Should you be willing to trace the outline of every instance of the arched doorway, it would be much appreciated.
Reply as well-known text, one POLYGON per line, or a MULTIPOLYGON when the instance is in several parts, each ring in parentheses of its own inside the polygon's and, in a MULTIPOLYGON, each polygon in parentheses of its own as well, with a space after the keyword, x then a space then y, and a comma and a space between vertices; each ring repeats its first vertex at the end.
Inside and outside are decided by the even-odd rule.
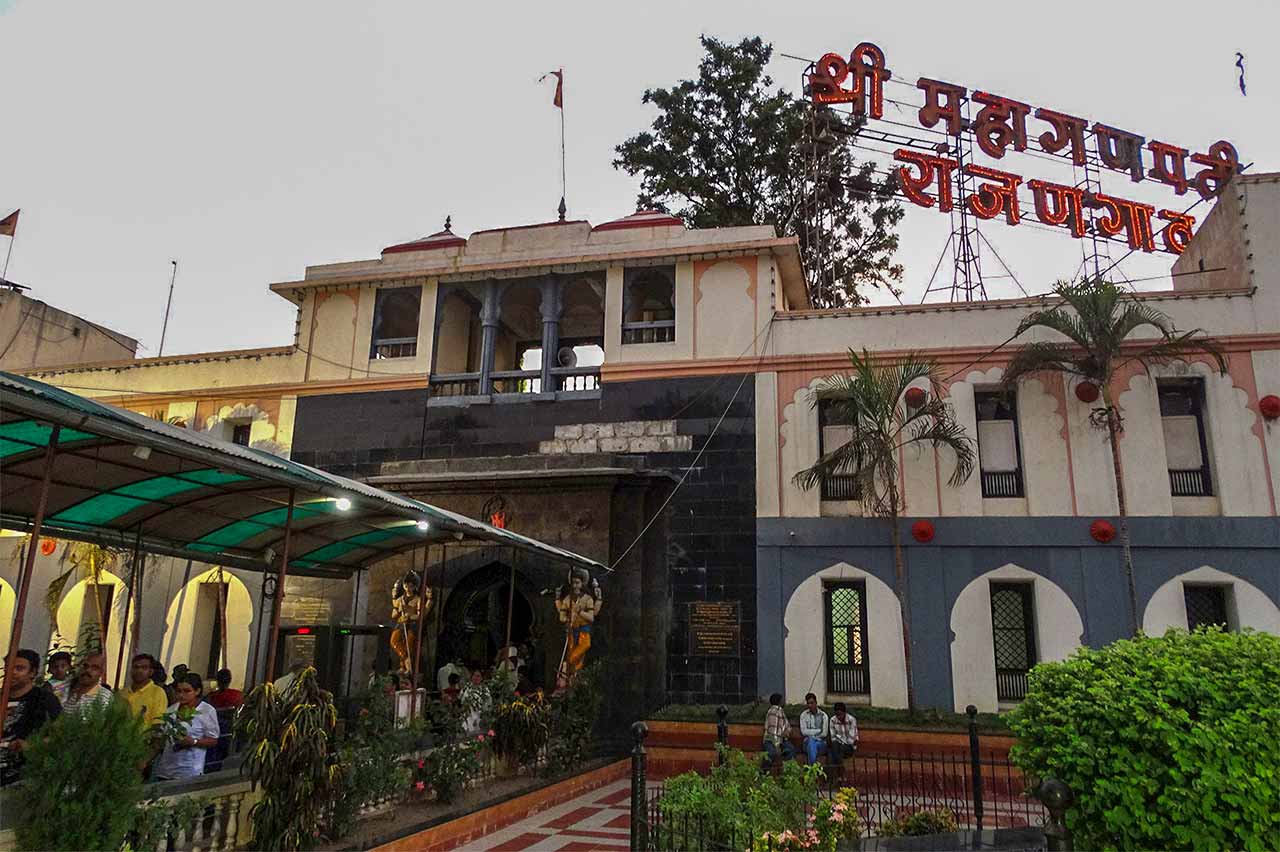
POLYGON ((527 642, 539 633, 541 619, 534 602, 537 598, 537 589, 525 575, 516 569, 514 595, 511 586, 513 572, 511 566, 495 561, 466 575, 450 591, 445 604, 440 632, 436 668, 448 661, 460 660, 468 666, 491 667, 498 651, 506 641, 509 607, 511 618, 511 640, 517 644, 527 642))

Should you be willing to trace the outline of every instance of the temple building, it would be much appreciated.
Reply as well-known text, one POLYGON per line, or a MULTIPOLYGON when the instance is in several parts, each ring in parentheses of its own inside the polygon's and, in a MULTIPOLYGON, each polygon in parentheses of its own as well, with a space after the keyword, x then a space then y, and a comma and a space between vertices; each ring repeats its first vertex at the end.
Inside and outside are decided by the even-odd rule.
MULTIPOLYGON (((821 378, 847 368, 850 346, 886 359, 915 349, 940 362, 948 400, 980 451, 980 468, 964 485, 948 487, 946 461, 930 450, 901 460, 915 693, 921 706, 996 710, 1019 700, 1029 666, 1120 638, 1128 631, 1119 545, 1096 532, 1117 513, 1109 447, 1071 383, 1055 376, 1025 381, 1012 397, 996 394, 1009 350, 996 348, 1043 298, 829 310, 811 310, 798 243, 763 227, 693 229, 663 213, 642 212, 603 223, 561 221, 456 235, 451 229, 388 247, 375 259, 308 267, 302 278, 270 285, 298 310, 294 340, 281 347, 28 368, 26 375, 173 423, 396 491, 587 556, 614 569, 597 577, 605 601, 589 654, 614 668, 622 700, 638 714, 667 702, 745 702, 774 691, 895 707, 906 704, 906 674, 888 520, 867 516, 854 487, 835 478, 804 491, 792 479, 843 435, 809 400, 821 378)), ((1280 174, 1237 177, 1173 269, 1173 290, 1137 294, 1184 329, 1204 328, 1227 354, 1226 375, 1199 361, 1125 373, 1116 389, 1124 420, 1123 455, 1142 628, 1149 632, 1213 622, 1280 633, 1280 432, 1280 174)), ((447 660, 488 661, 509 641, 528 644, 537 678, 553 677, 565 638, 549 596, 563 571, 499 549, 435 550, 394 557, 348 579, 292 576, 284 630, 375 626, 389 621, 392 584, 410 568, 436 592, 426 650, 433 668, 447 660)), ((176 561, 153 577, 169 586, 143 618, 153 646, 169 643, 164 662, 203 665, 216 618, 257 623, 261 574, 176 561), (243 585, 224 617, 200 602, 210 575, 243 585)), ((53 620, 32 629, 73 634, 80 607, 73 587, 53 620)), ((0 611, 16 571, 0 553, 0 611)), ((56 576, 56 554, 40 558, 44 577, 56 576)))

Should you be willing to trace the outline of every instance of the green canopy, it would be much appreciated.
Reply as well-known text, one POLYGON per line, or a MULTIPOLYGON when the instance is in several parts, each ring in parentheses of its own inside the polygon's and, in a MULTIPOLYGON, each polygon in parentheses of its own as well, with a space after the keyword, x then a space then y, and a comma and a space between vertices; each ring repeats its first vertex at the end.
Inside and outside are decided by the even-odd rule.
POLYGON ((434 543, 456 542, 510 546, 540 557, 594 570, 608 570, 595 560, 430 505, 264 452, 221 440, 95 401, 19 375, 0 372, 0 526, 29 531, 37 513, 47 457, 55 426, 59 427, 52 463, 43 528, 45 534, 126 548, 139 544, 146 551, 261 571, 281 555, 291 492, 294 500, 290 547, 290 573, 339 577, 393 554, 434 543))

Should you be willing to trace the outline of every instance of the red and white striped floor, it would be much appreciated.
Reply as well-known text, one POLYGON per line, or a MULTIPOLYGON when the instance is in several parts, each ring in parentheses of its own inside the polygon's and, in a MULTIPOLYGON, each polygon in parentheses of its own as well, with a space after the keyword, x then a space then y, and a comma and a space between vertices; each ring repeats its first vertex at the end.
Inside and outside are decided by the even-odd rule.
POLYGON ((630 818, 630 788, 628 780, 621 780, 595 790, 521 821, 469 844, 468 848, 490 852, 521 852, 526 849, 541 852, 589 852, 593 850, 627 850, 629 846, 630 818))

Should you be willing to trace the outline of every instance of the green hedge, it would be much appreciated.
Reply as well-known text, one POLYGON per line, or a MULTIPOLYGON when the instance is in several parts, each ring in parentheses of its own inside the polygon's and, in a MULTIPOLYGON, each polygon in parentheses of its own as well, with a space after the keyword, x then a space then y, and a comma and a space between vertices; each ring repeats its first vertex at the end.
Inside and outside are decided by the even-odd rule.
POLYGON ((1031 672, 1027 697, 1010 719, 1018 739, 1011 756, 1032 777, 1056 776, 1073 790, 1076 801, 1065 817, 1078 848, 1274 849, 1280 840, 1280 637, 1256 633, 1226 633, 1210 630, 1122 640, 1100 650, 1083 649, 1064 662, 1040 664, 1031 672))
MULTIPOLYGON (((906 710, 867 706, 849 705, 849 712, 854 715, 860 727, 951 732, 968 732, 968 719, 966 715, 930 709, 906 710)), ((713 724, 717 721, 716 710, 719 705, 672 704, 650 713, 648 718, 661 721, 704 722, 713 724)), ((769 705, 764 700, 745 704, 729 705, 728 722, 733 723, 763 723, 769 705)), ((980 733, 1006 735, 1010 733, 1005 716, 980 712, 976 718, 980 733)), ((799 715, 805 708, 802 704, 786 705, 787 714, 793 725, 798 723, 799 715)), ((830 713, 830 705, 824 705, 823 709, 830 713)))

